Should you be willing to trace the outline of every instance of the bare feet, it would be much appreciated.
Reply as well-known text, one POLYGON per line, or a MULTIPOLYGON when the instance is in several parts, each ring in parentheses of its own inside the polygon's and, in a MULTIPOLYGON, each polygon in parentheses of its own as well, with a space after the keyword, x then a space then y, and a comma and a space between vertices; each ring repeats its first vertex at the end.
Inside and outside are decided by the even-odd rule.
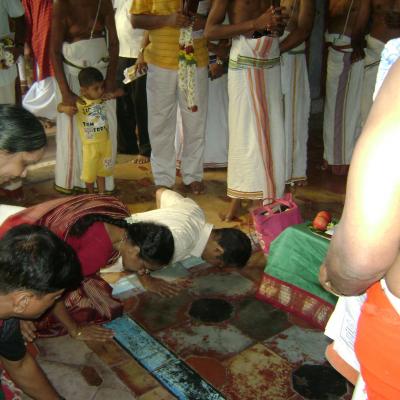
POLYGON ((133 161, 134 164, 142 164, 149 163, 150 161, 150 157, 143 155, 138 155, 133 161))
POLYGON ((187 185, 184 186, 189 189, 193 194, 197 195, 202 194, 205 192, 205 188, 203 182, 199 181, 195 181, 187 185))
POLYGON ((241 208, 241 201, 240 199, 232 198, 231 201, 230 206, 226 214, 225 215, 221 215, 221 219, 226 222, 230 222, 238 218, 238 214, 241 208))
POLYGON ((308 182, 307 179, 303 179, 305 180, 301 180, 292 182, 292 185, 299 187, 302 187, 307 186, 308 182))

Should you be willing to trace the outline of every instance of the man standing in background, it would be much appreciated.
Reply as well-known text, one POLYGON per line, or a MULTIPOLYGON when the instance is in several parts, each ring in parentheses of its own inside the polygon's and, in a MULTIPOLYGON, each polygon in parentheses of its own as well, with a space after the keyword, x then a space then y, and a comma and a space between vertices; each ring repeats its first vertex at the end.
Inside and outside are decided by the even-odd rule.
POLYGON ((204 192, 203 179, 203 159, 207 110, 208 88, 208 53, 206 39, 202 36, 206 18, 196 15, 191 18, 181 12, 181 0, 134 0, 132 6, 132 22, 134 27, 148 30, 150 43, 145 49, 144 58, 148 65, 147 80, 147 94, 149 117, 149 132, 152 150, 151 162, 155 185, 171 188, 175 183, 176 165, 175 139, 177 120, 177 106, 179 102, 182 117, 184 138, 184 147, 182 155, 181 172, 183 182, 194 195, 204 192), (185 49, 180 48, 180 36, 181 36, 185 49), (195 106, 190 102, 194 98, 196 102, 195 106), (180 50, 183 54, 179 63, 180 50))
POLYGON ((146 75, 139 77, 135 81, 125 85, 122 82, 124 78, 124 70, 129 67, 135 64, 137 59, 143 52, 142 44, 144 35, 143 29, 133 29, 130 18, 130 9, 132 4, 132 0, 114 0, 113 3, 115 11, 115 20, 119 44, 119 53, 117 73, 117 81, 119 86, 123 86, 125 94, 124 96, 117 98, 117 115, 118 129, 117 133, 118 141, 118 152, 128 154, 139 154, 134 162, 140 164, 149 162, 151 151, 148 130, 147 105, 146 84, 146 75))
POLYGON ((283 0, 280 5, 288 11, 289 19, 284 34, 280 40, 282 87, 284 102, 284 111, 286 154, 286 183, 292 184, 303 185, 307 183, 307 158, 308 124, 311 102, 306 55, 306 41, 310 35, 313 25, 315 10, 314 0, 283 0))

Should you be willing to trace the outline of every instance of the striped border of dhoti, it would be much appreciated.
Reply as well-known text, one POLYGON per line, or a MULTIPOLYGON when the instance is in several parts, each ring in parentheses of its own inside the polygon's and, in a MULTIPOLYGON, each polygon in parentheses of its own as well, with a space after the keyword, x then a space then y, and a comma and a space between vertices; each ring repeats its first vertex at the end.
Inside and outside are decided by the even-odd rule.
POLYGON ((267 69, 272 68, 280 64, 280 56, 272 59, 263 60, 250 57, 242 56, 239 55, 236 60, 229 59, 229 69, 245 69, 250 67, 255 68, 267 69))
POLYGON ((228 188, 227 191, 227 195, 232 198, 248 199, 255 200, 263 200, 264 198, 263 193, 262 191, 252 192, 244 192, 228 188))

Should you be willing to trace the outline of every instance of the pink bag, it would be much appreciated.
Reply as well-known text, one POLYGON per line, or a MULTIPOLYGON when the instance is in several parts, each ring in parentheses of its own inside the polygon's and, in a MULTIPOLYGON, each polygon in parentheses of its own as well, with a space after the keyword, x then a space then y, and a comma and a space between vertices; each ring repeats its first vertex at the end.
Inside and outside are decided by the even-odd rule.
POLYGON ((290 193, 286 193, 283 198, 277 199, 272 203, 258 208, 252 211, 252 215, 255 229, 259 242, 264 252, 268 254, 271 243, 283 230, 292 225, 299 224, 303 222, 300 212, 300 210, 294 201, 290 193))

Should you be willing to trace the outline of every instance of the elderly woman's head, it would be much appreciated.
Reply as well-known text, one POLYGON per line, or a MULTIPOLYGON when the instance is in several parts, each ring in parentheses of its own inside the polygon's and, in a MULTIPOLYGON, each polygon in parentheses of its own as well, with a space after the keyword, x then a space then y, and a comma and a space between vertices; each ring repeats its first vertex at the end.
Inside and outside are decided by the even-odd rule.
POLYGON ((45 133, 43 127, 36 117, 29 112, 22 108, 10 105, 0 105, 0 184, 6 183, 16 178, 25 176, 27 167, 31 164, 33 164, 40 160, 43 155, 45 146, 47 142, 45 133))

